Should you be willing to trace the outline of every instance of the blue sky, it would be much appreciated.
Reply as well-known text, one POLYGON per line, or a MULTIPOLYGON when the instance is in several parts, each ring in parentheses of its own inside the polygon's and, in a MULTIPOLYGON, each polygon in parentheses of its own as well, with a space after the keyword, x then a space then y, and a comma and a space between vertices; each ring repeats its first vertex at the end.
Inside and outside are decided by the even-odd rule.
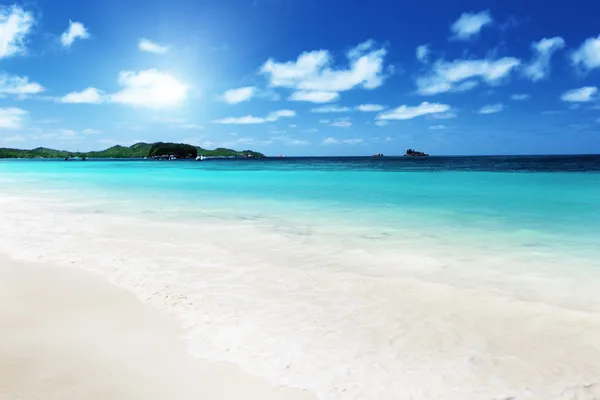
POLYGON ((212 148, 219 146, 258 150, 270 155, 335 155, 402 154, 409 146, 435 154, 495 154, 600 153, 600 9, 595 1, 554 2, 542 1, 423 1, 237 0, 202 1, 198 0, 32 0, 0 4, 0 146, 27 148, 42 146, 82 151, 141 141, 181 141, 212 148))

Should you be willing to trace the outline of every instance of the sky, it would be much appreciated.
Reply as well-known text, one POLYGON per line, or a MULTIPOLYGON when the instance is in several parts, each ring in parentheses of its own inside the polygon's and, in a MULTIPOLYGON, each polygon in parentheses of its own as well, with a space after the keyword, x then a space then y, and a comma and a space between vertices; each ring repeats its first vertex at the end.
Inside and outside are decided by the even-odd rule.
POLYGON ((269 155, 338 155, 403 154, 408 147, 439 155, 600 153, 600 8, 595 0, 552 1, 526 0, 485 1, 311 0, 39 0, 0 2, 0 146, 18 148, 49 147, 83 152, 139 142, 169 141, 190 143, 207 148, 222 147, 257 150, 269 155))

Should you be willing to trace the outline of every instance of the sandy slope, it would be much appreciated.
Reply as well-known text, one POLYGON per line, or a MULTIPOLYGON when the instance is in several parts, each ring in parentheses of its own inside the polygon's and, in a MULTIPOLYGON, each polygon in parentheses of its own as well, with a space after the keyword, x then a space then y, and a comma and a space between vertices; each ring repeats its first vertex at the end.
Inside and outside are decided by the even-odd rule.
POLYGON ((273 387, 261 379, 243 373, 233 365, 212 363, 190 357, 185 350, 185 342, 179 339, 181 333, 174 321, 136 300, 132 295, 109 284, 91 274, 70 268, 18 263, 5 258, 0 258, 0 399, 14 400, 25 399, 63 400, 70 399, 167 399, 171 400, 186 399, 313 399, 309 393, 293 389, 273 387))

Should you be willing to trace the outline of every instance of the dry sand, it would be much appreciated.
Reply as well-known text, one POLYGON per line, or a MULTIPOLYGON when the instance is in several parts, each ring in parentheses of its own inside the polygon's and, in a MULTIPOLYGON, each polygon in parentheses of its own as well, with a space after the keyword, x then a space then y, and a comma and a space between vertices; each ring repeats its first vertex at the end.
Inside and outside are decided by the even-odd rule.
POLYGON ((16 262, 0 256, 0 399, 12 400, 37 399, 51 400, 138 399, 259 399, 264 400, 287 399, 297 400, 315 399, 309 392, 293 389, 276 387, 261 379, 244 373, 234 365, 208 362, 190 357, 186 352, 185 343, 180 337, 182 333, 174 320, 141 303, 130 294, 105 282, 100 278, 78 269, 16 262))

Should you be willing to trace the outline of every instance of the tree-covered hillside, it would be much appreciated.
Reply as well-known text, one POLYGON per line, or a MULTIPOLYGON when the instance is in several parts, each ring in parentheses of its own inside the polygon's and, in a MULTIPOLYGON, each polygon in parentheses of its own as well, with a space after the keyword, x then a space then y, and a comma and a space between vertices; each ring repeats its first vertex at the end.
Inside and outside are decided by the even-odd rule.
POLYGON ((72 152, 43 148, 42 147, 30 150, 15 149, 7 148, 0 148, 0 158, 57 158, 76 157, 99 158, 139 158, 169 155, 174 155, 180 158, 194 158, 198 155, 210 157, 225 157, 264 158, 265 156, 261 153, 248 150, 238 151, 225 148, 218 148, 214 150, 205 149, 187 144, 169 143, 160 142, 154 143, 145 143, 141 142, 128 147, 117 145, 102 151, 82 152, 72 152))
POLYGON ((173 155, 179 158, 196 158, 198 151, 197 147, 190 145, 186 144, 168 143, 158 142, 153 144, 152 144, 147 155, 149 157, 153 157, 167 155, 173 155))
POLYGON ((70 152, 55 150, 41 147, 30 150, 26 150, 6 148, 0 148, 0 158, 63 158, 68 156, 70 152))

